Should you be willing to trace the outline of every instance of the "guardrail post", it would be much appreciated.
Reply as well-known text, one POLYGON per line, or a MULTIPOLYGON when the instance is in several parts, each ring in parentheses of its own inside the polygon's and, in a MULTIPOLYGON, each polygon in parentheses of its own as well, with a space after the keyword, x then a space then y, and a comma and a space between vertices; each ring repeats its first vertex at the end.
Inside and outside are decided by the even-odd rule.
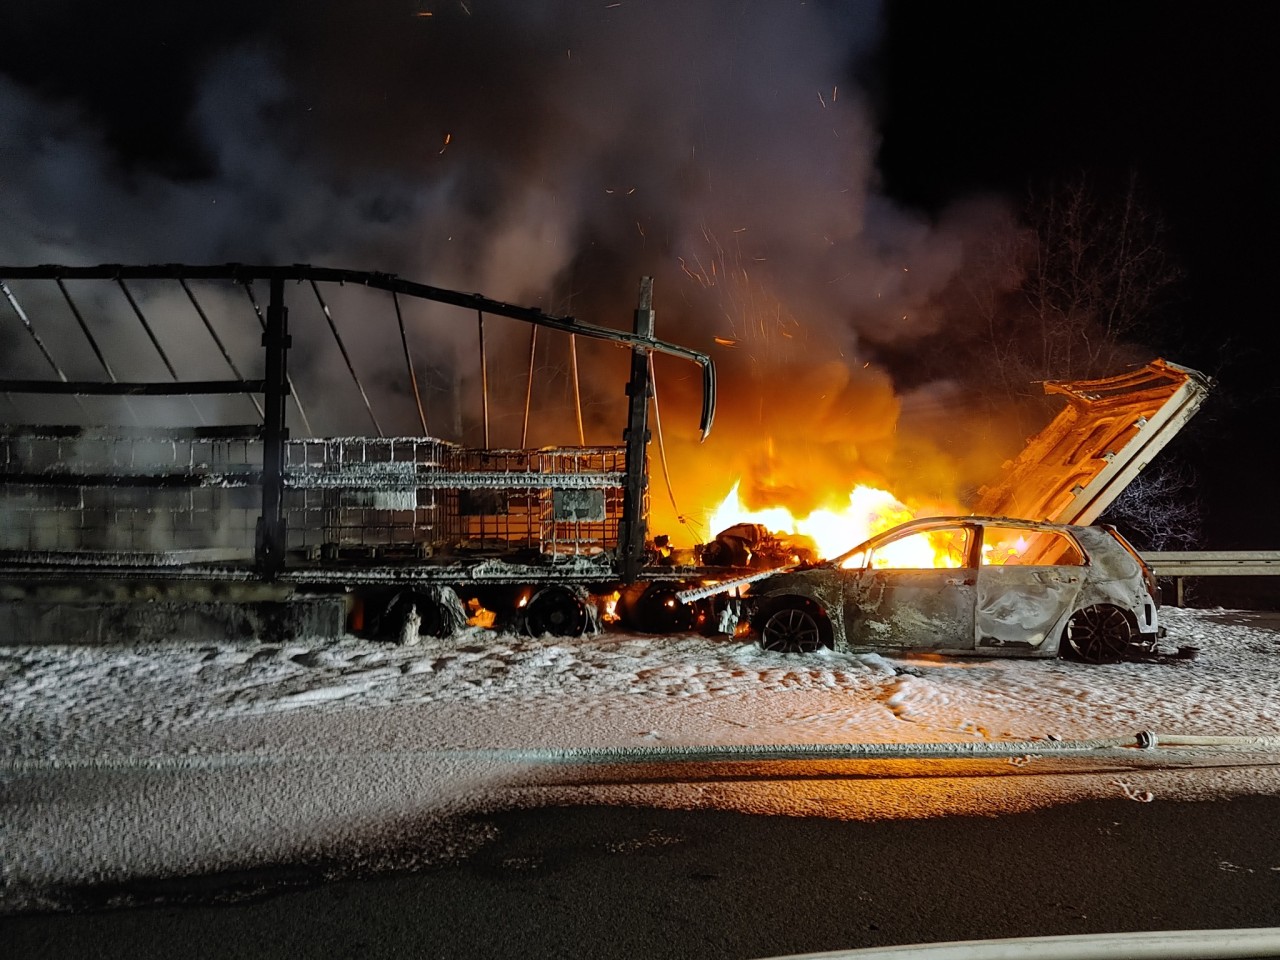
MULTIPOLYGON (((627 426, 623 435, 626 453, 626 485, 624 490, 622 519, 619 540, 620 572, 623 583, 635 582, 643 565, 647 530, 644 503, 647 486, 647 445, 649 441, 648 418, 649 401, 652 393, 649 366, 649 350, 635 344, 632 348, 631 375, 625 391, 629 398, 627 426)), ((639 304, 635 313, 634 334, 652 340, 654 333, 654 312, 652 308, 652 277, 642 277, 639 304)))
POLYGON ((261 341, 265 349, 264 428, 262 484, 262 513, 258 521, 255 549, 255 558, 259 574, 266 579, 274 579, 283 567, 286 547, 285 520, 283 510, 283 494, 285 467, 285 445, 288 438, 285 401, 289 391, 287 372, 287 353, 292 341, 287 331, 288 310, 284 302, 284 280, 274 276, 270 281, 270 298, 266 314, 266 327, 261 341))

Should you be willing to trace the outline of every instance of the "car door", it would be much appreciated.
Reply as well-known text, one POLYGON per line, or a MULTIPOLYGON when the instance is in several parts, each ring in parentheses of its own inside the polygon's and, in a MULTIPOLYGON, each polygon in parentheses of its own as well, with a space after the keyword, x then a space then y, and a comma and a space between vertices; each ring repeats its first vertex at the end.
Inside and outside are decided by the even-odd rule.
POLYGON ((969 525, 942 525, 873 543, 860 568, 850 579, 845 601, 845 629, 850 645, 901 650, 972 650, 974 646, 974 613, 976 601, 976 528, 969 525))
POLYGON ((1004 526, 988 525, 983 526, 982 560, 977 579, 976 626, 978 649, 1010 648, 1027 652, 1040 647, 1074 603, 1083 586, 1086 556, 1075 539, 1063 532, 1025 527, 1013 523, 1004 526))

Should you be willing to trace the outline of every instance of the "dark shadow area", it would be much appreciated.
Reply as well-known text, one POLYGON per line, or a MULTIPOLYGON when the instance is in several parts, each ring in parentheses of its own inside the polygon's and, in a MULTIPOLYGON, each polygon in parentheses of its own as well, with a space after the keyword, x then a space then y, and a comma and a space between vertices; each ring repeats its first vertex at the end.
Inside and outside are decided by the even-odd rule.
POLYGON ((498 838, 461 863, 408 875, 331 883, 230 906, 155 907, 79 914, 4 918, 0 923, 7 954, 27 958, 60 957, 282 956, 335 957, 747 957, 953 939, 1171 929, 1254 927, 1276 924, 1280 876, 1280 799, 1257 797, 1207 803, 1096 801, 1016 815, 870 823, 752 816, 732 813, 612 808, 548 808, 487 817, 498 838))

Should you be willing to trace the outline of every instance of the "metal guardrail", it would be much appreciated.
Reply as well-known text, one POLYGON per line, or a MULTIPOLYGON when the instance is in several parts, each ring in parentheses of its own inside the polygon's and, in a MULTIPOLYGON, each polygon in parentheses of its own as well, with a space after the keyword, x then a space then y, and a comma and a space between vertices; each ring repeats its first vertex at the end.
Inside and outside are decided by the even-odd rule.
POLYGON ((1157 577, 1280 575, 1280 551, 1172 551, 1168 552, 1148 552, 1141 554, 1157 577))
POLYGON ((1157 577, 1173 578, 1175 586, 1175 606, 1184 606, 1184 578, 1206 576, 1280 576, 1280 551, 1268 551, 1188 551, 1146 552, 1141 555, 1157 577))

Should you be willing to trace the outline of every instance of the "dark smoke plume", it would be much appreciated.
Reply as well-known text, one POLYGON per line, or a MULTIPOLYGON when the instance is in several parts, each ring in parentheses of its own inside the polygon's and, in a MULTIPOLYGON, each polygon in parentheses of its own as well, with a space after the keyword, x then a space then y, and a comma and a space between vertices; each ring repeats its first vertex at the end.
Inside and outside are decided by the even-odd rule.
MULTIPOLYGON (((66 0, 22 20, 17 47, 69 52, 66 62, 21 55, 0 77, 0 260, 8 262, 302 262, 380 270, 617 326, 628 324, 640 275, 655 275, 660 336, 714 351, 722 370, 722 426, 709 449, 694 450, 693 371, 660 362, 659 391, 672 456, 689 470, 687 513, 701 509, 699 498, 745 474, 744 495, 782 495, 810 507, 857 482, 890 473, 899 402, 868 346, 931 332, 941 323, 940 297, 962 263, 967 222, 938 226, 894 205, 877 190, 875 123, 852 72, 877 41, 875 4, 675 0, 372 2, 231 3, 181 14, 171 4, 141 3, 124 10, 66 0)), ((476 442, 475 365, 473 320, 428 311, 413 319, 414 345, 443 414, 433 432, 476 442)), ((394 431, 415 431, 393 325, 348 319, 357 363, 394 431)), ((495 443, 518 444, 529 336, 523 326, 494 323, 495 443)), ((580 344, 588 441, 618 442, 625 354, 580 344)), ((574 441, 565 383, 566 347, 545 342, 538 368, 558 375, 536 384, 533 444, 574 441)), ((316 342, 299 348, 298 376, 338 385, 344 376, 331 344, 316 342)), ((323 433, 364 432, 363 411, 346 400, 325 405, 323 433)))

